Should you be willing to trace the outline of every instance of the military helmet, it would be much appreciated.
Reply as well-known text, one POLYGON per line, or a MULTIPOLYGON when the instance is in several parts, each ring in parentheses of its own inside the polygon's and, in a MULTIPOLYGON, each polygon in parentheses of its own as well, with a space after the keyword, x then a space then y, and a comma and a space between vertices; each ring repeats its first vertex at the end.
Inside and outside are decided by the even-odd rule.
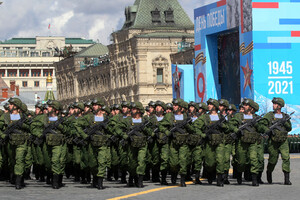
POLYGON ((172 103, 174 104, 172 105, 176 104, 181 107, 182 107, 186 106, 184 105, 184 101, 182 99, 178 98, 177 99, 173 99, 172 103))
POLYGON ((61 104, 56 100, 48 100, 47 103, 48 106, 51 106, 57 110, 59 110, 61 108, 61 104))
POLYGON ((20 108, 23 113, 26 113, 28 110, 28 108, 26 104, 24 103, 23 102, 20 108))
POLYGON ((108 114, 110 114, 111 110, 108 106, 104 105, 102 108, 102 110, 103 110, 108 114))
POLYGON ((151 107, 155 107, 155 102, 154 101, 150 101, 148 104, 149 108, 151 105, 151 107))
POLYGON ((184 101, 182 101, 182 107, 186 109, 187 110, 189 106, 188 102, 184 101))
POLYGON ((34 116, 35 114, 35 112, 33 111, 28 111, 28 115, 34 116))
POLYGON ((135 108, 140 110, 141 113, 144 113, 144 108, 141 102, 132 102, 131 104, 131 108, 135 108))
POLYGON ((84 111, 84 104, 81 102, 76 102, 73 104, 74 108, 79 108, 80 110, 84 111))
POLYGON ((61 112, 61 114, 64 114, 65 116, 69 114, 69 111, 65 109, 64 108, 61 112))
POLYGON ((191 101, 188 105, 188 107, 193 106, 198 112, 199 108, 199 105, 193 101, 191 101))
POLYGON ((97 98, 92 101, 92 105, 97 105, 104 106, 105 105, 104 100, 100 98, 97 98))
POLYGON ((226 107, 227 109, 229 105, 229 104, 228 100, 224 99, 220 99, 219 102, 219 106, 222 105, 226 107))
POLYGON ((70 103, 68 107, 68 109, 72 108, 73 110, 74 106, 74 103, 70 103))
POLYGON ((171 103, 167 103, 166 105, 166 109, 174 110, 173 109, 173 104, 171 103))
POLYGON ((248 104, 250 107, 255 108, 255 106, 256 106, 254 101, 252 99, 246 98, 245 98, 242 103, 244 104, 248 104))
POLYGON ((40 108, 42 110, 44 106, 41 102, 37 102, 35 105, 35 108, 40 108))
POLYGON ((237 109, 235 105, 233 104, 229 104, 228 109, 229 110, 237 111, 237 109))
POLYGON ((209 110, 208 109, 208 108, 205 102, 200 102, 198 105, 199 109, 209 110))
POLYGON ((167 108, 167 107, 165 103, 159 100, 158 99, 155 103, 155 106, 161 106, 165 111, 167 108))
POLYGON ((19 108, 21 108, 22 104, 22 101, 18 98, 11 98, 7 101, 10 103, 18 107, 19 108))
POLYGON ((84 107, 87 107, 92 108, 92 101, 90 100, 84 102, 84 107))
POLYGON ((121 112, 122 108, 119 104, 114 104, 113 107, 114 110, 120 110, 121 112))
POLYGON ((219 102, 215 99, 209 98, 207 102, 207 104, 211 104, 214 105, 218 110, 219 106, 219 102))
POLYGON ((243 108, 243 103, 240 103, 239 105, 239 109, 243 108))
POLYGON ((282 107, 286 106, 285 105, 285 102, 282 98, 278 97, 274 97, 272 100, 273 105, 274 103, 278 104, 282 107))
POLYGON ((259 109, 259 104, 255 102, 253 104, 253 108, 255 111, 256 113, 259 109))
POLYGON ((8 110, 9 108, 9 103, 5 103, 3 107, 4 107, 5 110, 8 110))
POLYGON ((148 106, 146 106, 145 109, 146 112, 150 112, 150 107, 148 106))
POLYGON ((130 103, 126 101, 122 101, 121 103, 121 107, 126 107, 130 108, 130 103))

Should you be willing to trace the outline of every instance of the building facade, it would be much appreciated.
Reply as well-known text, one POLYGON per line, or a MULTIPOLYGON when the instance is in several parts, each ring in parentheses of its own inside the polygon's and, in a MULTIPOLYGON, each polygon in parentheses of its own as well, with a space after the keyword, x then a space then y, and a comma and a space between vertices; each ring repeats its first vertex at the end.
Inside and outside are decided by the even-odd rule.
MULTIPOLYGON (((134 4, 125 8, 125 22, 121 30, 111 33, 111 40, 112 44, 108 45, 109 53, 109 63, 102 64, 97 67, 82 70, 77 66, 73 66, 69 65, 69 71, 60 71, 57 67, 57 81, 65 81, 69 83, 68 88, 61 91, 58 87, 58 99, 65 103, 69 103, 73 101, 85 100, 90 99, 96 96, 102 97, 110 104, 119 103, 123 100, 132 101, 140 101, 145 105, 151 100, 160 100, 168 102, 172 100, 172 86, 171 63, 170 54, 178 52, 178 42, 185 41, 191 43, 194 41, 194 25, 180 5, 177 0, 165 1, 155 0, 151 1, 145 0, 136 0, 134 4), (70 92, 70 90, 79 91, 73 95, 63 94, 70 92)), ((56 65, 66 69, 60 64, 65 63, 67 65, 67 58, 56 65)))
POLYGON ((68 47, 69 51, 71 48, 73 52, 77 52, 93 44, 93 40, 87 40, 80 38, 50 37, 36 37, 34 38, 13 38, 6 41, 0 42, 0 76, 10 88, 14 88, 14 86, 19 86, 20 95, 27 93, 33 93, 27 97, 30 98, 34 98, 33 94, 37 93, 40 98, 43 99, 47 90, 46 83, 47 76, 50 74, 53 79, 53 92, 56 93, 56 75, 53 63, 61 60, 63 55, 66 51, 65 47, 68 47))

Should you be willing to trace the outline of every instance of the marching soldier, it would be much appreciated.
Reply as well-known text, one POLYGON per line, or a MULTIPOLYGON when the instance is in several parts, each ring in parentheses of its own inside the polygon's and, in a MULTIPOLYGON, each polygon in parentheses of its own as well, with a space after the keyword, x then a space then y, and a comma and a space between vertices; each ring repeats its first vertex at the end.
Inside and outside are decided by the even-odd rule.
POLYGON ((146 126, 147 122, 142 116, 144 112, 144 108, 140 102, 132 103, 131 108, 132 116, 124 119, 116 131, 118 135, 122 135, 124 141, 130 140, 128 147, 128 154, 129 164, 128 168, 129 174, 129 181, 128 185, 133 187, 133 179, 136 186, 140 188, 143 187, 143 176, 145 175, 146 165, 147 141, 147 136, 151 136, 151 129, 146 126))
POLYGON ((48 108, 47 126, 46 126, 42 137, 46 137, 46 156, 45 160, 46 168, 51 171, 53 175, 52 184, 52 189, 58 189, 63 186, 62 181, 63 177, 65 160, 64 147, 64 136, 67 132, 66 127, 62 125, 64 118, 60 117, 59 113, 61 106, 59 102, 55 100, 50 100, 47 102, 48 108))
POLYGON ((208 181, 210 185, 215 177, 214 171, 216 170, 217 174, 217 186, 223 187, 224 162, 224 139, 223 134, 227 131, 227 127, 224 122, 225 120, 224 116, 218 113, 219 104, 217 100, 213 99, 210 99, 207 101, 209 113, 198 119, 195 125, 200 135, 205 133, 205 137, 206 141, 205 146, 205 160, 204 164, 206 167, 208 174, 208 181))
POLYGON ((282 159, 282 170, 284 174, 284 185, 291 185, 290 178, 290 159, 288 142, 287 138, 288 132, 292 130, 292 126, 289 118, 290 116, 282 112, 282 108, 284 107, 285 103, 283 99, 278 97, 274 97, 272 101, 273 105, 273 112, 267 113, 259 123, 259 129, 266 133, 270 136, 268 143, 268 147, 269 157, 267 168, 267 179, 268 183, 272 184, 272 172, 273 172, 278 160, 279 154, 280 152, 282 159), (270 128, 270 127, 275 124, 274 128, 270 128), (279 123, 277 122, 282 121, 279 123))
POLYGON ((258 142, 260 138, 260 135, 255 125, 256 124, 255 120, 260 118, 255 113, 258 109, 256 103, 251 99, 244 99, 243 103, 244 107, 244 113, 239 113, 234 116, 230 121, 231 130, 234 132, 233 137, 238 138, 237 142, 237 146, 236 153, 238 161, 238 169, 237 180, 238 184, 242 184, 242 172, 244 172, 247 159, 249 159, 250 165, 250 169, 252 180, 252 186, 259 186, 259 183, 257 181, 257 176, 259 172, 259 164, 257 150, 258 142), (241 129, 241 125, 245 125, 245 128, 241 129))
POLYGON ((23 176, 25 168, 25 156, 27 149, 27 144, 25 132, 29 127, 24 123, 26 119, 25 114, 21 112, 22 103, 20 99, 16 98, 10 98, 8 102, 9 102, 9 112, 2 115, 0 119, 0 136, 4 141, 8 140, 6 145, 8 154, 10 174, 11 178, 11 183, 14 184, 16 189, 22 189, 23 176))

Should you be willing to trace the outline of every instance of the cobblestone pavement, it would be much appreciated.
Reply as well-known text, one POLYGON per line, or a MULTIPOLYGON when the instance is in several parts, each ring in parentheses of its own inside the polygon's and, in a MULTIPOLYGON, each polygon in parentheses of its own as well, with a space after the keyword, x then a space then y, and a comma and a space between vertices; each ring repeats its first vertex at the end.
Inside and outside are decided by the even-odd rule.
MULTIPOLYGON (((291 170, 292 168, 291 178, 292 186, 283 185, 283 174, 281 170, 281 161, 280 159, 273 174, 273 184, 264 184, 257 187, 252 187, 250 182, 244 182, 243 185, 237 185, 236 180, 230 179, 231 185, 226 185, 223 188, 217 187, 214 182, 213 185, 208 185, 206 180, 203 180, 203 185, 195 185, 190 181, 185 189, 177 186, 160 186, 158 183, 144 182, 145 187, 141 189, 135 188, 129 188, 122 184, 118 184, 117 182, 104 182, 106 189, 100 191, 89 186, 91 185, 84 185, 72 182, 72 179, 63 179, 66 186, 58 190, 54 190, 48 185, 44 183, 40 183, 35 180, 26 181, 26 188, 16 191, 14 186, 2 181, 0 183, 0 200, 25 200, 29 199, 38 200, 53 199, 57 200, 61 199, 66 200, 73 200, 90 199, 94 200, 103 199, 110 199, 114 200, 121 199, 203 199, 207 200, 211 199, 215 200, 222 199, 237 199, 241 200, 252 199, 258 200, 259 199, 284 199, 295 200, 300 198, 300 170, 298 170, 300 165, 300 154, 291 154, 291 170)), ((265 171, 262 180, 266 182, 265 171)), ((267 159, 265 159, 265 163, 267 164, 267 159)))

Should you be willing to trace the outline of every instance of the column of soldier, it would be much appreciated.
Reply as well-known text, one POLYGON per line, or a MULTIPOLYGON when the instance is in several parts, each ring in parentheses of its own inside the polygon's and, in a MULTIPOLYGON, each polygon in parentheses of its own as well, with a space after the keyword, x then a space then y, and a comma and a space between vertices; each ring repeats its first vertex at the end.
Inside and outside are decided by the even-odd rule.
POLYGON ((8 181, 18 189, 25 187, 24 179, 30 179, 31 169, 37 181, 48 183, 54 190, 63 187, 63 176, 74 178, 75 183, 79 181, 83 184, 91 183, 92 188, 104 189, 103 180, 106 176, 108 181, 121 179, 121 183, 131 187, 143 187, 143 181, 152 179, 153 182, 159 182, 163 185, 168 185, 166 177, 170 174, 172 184, 176 184, 177 179, 180 175, 180 187, 186 187, 186 181, 192 180, 191 175, 195 174, 194 184, 202 184, 200 177, 200 171, 204 168, 202 175, 211 184, 216 180, 216 185, 222 187, 226 184, 230 184, 228 177, 231 163, 233 170, 233 177, 237 179, 237 184, 242 184, 242 173, 246 180, 252 180, 252 186, 258 186, 263 183, 261 179, 264 166, 264 144, 263 140, 268 139, 269 160, 266 173, 268 183, 272 184, 272 173, 278 160, 279 152, 283 159, 282 170, 284 174, 284 185, 291 185, 289 176, 290 172, 289 149, 287 138, 288 133, 291 129, 290 115, 286 114, 281 111, 285 104, 282 98, 273 98, 273 111, 261 116, 255 114, 259 109, 259 105, 251 99, 244 99, 237 110, 235 106, 224 99, 218 100, 210 99, 205 103, 186 102, 181 99, 174 99, 172 103, 165 103, 161 101, 151 101, 145 110, 141 102, 124 102, 108 107, 101 98, 83 103, 76 102, 68 106, 68 110, 63 110, 59 101, 49 100, 46 104, 36 103, 34 112, 28 111, 27 106, 17 98, 11 98, 5 106, 0 118, 0 131, 1 145, 0 162, 1 178, 8 181))

